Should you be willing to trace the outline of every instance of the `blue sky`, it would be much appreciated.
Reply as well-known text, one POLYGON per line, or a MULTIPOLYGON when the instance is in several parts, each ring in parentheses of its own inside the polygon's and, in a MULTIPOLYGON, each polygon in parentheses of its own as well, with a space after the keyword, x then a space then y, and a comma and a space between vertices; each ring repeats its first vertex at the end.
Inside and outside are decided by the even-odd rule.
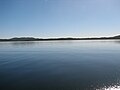
POLYGON ((47 37, 84 37, 103 36, 108 36, 120 34, 120 0, 0 0, 0 38, 5 38, 25 36, 42 37, 46 38, 47 37))

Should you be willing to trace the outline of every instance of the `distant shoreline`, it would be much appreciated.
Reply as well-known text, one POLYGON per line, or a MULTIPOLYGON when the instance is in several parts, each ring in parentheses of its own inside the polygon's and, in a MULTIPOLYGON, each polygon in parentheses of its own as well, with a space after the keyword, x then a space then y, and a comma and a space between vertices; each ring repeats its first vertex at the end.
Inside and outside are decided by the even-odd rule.
POLYGON ((118 40, 120 40, 120 35, 112 37, 105 37, 91 38, 49 38, 45 39, 41 38, 27 37, 18 37, 7 39, 0 39, 0 42, 4 42, 13 41, 50 41, 63 40, 115 40, 113 39, 118 40))

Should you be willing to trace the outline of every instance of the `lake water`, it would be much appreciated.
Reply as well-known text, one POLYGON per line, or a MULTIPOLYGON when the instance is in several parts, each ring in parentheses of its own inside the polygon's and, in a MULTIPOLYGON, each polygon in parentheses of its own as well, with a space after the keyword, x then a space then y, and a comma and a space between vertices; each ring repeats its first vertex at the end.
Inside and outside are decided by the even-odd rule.
POLYGON ((50 41, 28 42, 0 42, 0 90, 120 90, 120 41, 118 40, 98 40, 88 41, 90 40, 82 41, 77 40, 75 41, 50 41))

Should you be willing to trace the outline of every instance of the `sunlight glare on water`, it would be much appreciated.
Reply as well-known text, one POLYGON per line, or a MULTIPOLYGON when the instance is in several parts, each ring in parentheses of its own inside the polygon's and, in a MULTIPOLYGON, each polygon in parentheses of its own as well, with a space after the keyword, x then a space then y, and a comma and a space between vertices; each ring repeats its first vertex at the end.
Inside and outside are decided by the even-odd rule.
POLYGON ((96 89, 97 90, 120 90, 120 86, 114 86, 106 88, 96 89))

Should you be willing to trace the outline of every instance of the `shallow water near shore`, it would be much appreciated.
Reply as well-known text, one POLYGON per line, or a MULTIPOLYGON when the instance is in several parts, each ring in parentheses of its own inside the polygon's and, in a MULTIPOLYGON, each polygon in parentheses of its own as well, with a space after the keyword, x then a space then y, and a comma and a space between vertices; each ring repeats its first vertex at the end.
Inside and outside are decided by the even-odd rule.
POLYGON ((0 42, 0 90, 120 90, 120 40, 68 40, 69 41, 65 40, 61 41, 30 41, 24 42, 26 41, 19 42, 21 41, 11 42, 0 42))

